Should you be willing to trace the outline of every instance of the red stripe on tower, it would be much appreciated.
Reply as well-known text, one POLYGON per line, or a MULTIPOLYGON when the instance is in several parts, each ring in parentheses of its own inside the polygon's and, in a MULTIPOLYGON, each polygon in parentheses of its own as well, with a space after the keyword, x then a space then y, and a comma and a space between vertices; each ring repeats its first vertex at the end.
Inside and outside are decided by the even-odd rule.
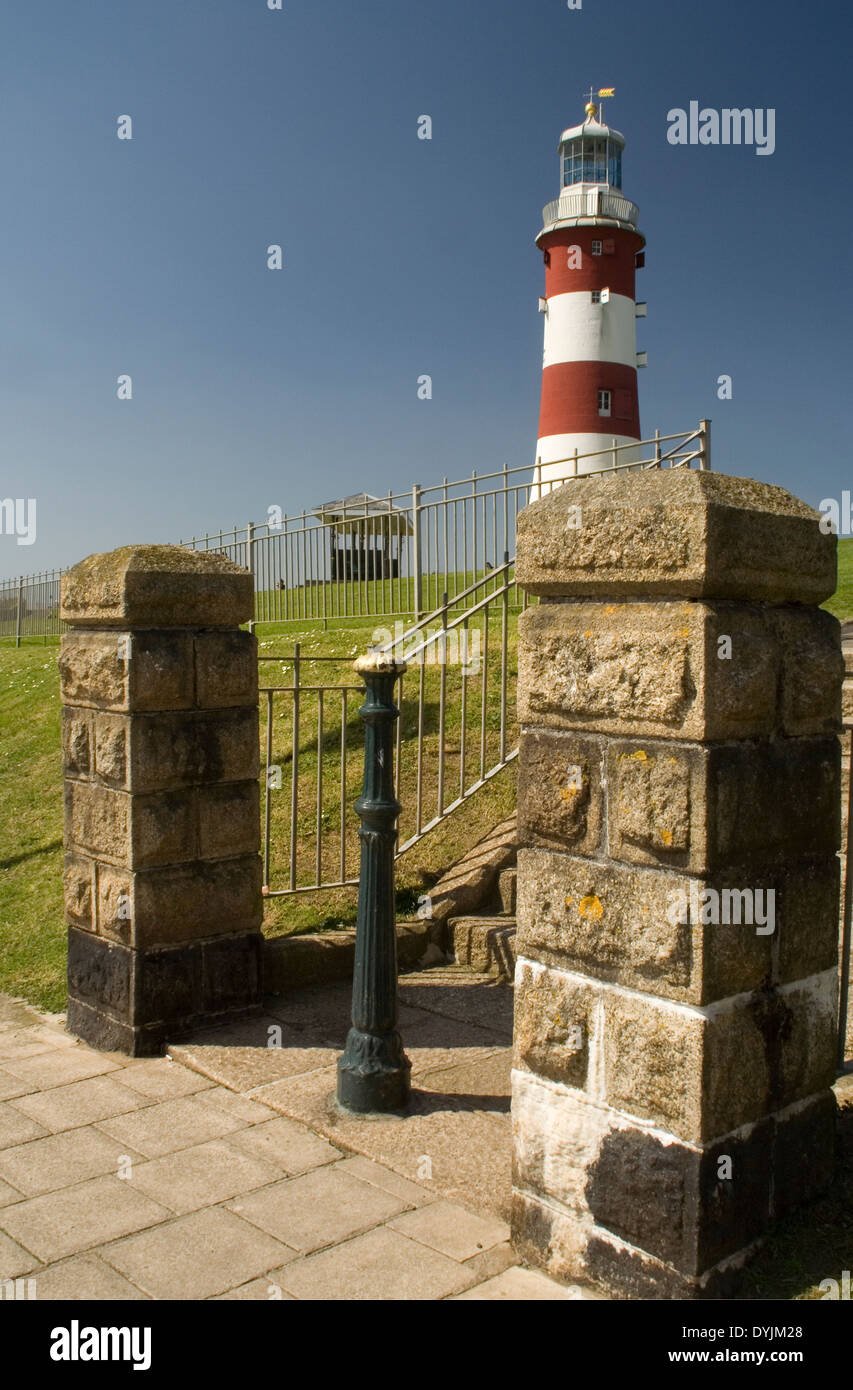
POLYGON ((636 369, 618 363, 586 362, 557 363, 544 368, 539 426, 540 439, 565 433, 565 423, 570 420, 575 432, 584 434, 602 433, 602 420, 609 419, 608 441, 616 434, 639 440, 640 436, 637 379, 636 369), (599 395, 602 391, 610 394, 610 417, 600 415, 599 395))
POLYGON ((598 120, 596 107, 590 101, 583 124, 564 131, 560 139, 561 193, 543 212, 543 227, 536 239, 545 259, 545 298, 541 302, 545 316, 542 391, 533 498, 575 474, 593 472, 613 465, 615 445, 619 464, 631 462, 638 456, 632 442, 640 438, 637 378, 635 275, 645 241, 637 229, 638 210, 621 191, 621 162, 625 141, 621 134, 598 120))

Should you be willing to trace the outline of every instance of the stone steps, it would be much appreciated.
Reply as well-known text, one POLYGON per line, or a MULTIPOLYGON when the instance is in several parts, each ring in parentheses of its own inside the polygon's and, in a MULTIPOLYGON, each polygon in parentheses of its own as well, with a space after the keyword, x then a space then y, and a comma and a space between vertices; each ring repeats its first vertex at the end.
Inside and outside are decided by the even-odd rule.
POLYGON ((451 919, 449 924, 451 935, 453 957, 457 965, 463 969, 509 981, 514 979, 516 953, 515 948, 516 920, 511 916, 468 916, 451 919))

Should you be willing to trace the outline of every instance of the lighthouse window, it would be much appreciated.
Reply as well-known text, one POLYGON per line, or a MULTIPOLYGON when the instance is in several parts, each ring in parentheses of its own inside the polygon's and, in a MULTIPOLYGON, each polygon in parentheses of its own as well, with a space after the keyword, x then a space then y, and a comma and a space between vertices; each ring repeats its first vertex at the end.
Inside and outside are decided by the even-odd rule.
POLYGON ((591 302, 595 304, 601 303, 601 291, 598 289, 593 289, 591 292, 591 302))
POLYGON ((562 158, 562 181, 564 187, 581 182, 607 184, 621 188, 621 149, 612 141, 603 139, 577 138, 567 149, 562 158))
POLYGON ((609 417, 611 414, 611 391, 607 389, 598 389, 598 415, 609 417))
POLYGON ((593 240, 591 244, 591 255, 597 256, 602 254, 602 241, 598 240, 593 240))

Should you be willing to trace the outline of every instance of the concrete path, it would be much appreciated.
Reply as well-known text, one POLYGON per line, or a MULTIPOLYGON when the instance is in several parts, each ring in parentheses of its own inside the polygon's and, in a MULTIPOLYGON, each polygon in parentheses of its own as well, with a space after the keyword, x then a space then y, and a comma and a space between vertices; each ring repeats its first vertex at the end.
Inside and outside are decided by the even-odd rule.
POLYGON ((435 970, 401 978, 401 1027, 413 1068, 414 1102, 409 1117, 377 1120, 342 1118, 333 1109, 335 1063, 347 1029, 349 989, 337 986, 269 1000, 269 1014, 247 1025, 211 1033, 170 1049, 170 1057, 141 1061, 94 1051, 64 1033, 60 1016, 45 1016, 17 1002, 0 999, 0 1279, 34 1280, 37 1299, 334 1299, 571 1299, 595 1297, 589 1290, 565 1288, 519 1265, 507 1237, 510 1144, 508 1087, 512 992, 488 979, 450 970, 435 970))

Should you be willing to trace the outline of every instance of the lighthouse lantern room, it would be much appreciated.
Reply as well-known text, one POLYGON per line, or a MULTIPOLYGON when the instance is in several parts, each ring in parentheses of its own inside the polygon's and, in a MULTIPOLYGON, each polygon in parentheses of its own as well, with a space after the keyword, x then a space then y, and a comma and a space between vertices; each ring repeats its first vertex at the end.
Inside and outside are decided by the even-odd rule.
POLYGON ((633 462, 639 454, 631 445, 640 438, 637 369, 646 359, 636 351, 636 318, 646 312, 635 300, 635 271, 643 262, 644 239, 637 229, 638 207, 621 194, 624 136, 603 122, 590 93, 583 123, 563 131, 559 141, 561 193, 543 209, 543 226, 536 239, 545 263, 545 296, 539 303, 545 318, 542 390, 533 499, 571 477, 633 462))

